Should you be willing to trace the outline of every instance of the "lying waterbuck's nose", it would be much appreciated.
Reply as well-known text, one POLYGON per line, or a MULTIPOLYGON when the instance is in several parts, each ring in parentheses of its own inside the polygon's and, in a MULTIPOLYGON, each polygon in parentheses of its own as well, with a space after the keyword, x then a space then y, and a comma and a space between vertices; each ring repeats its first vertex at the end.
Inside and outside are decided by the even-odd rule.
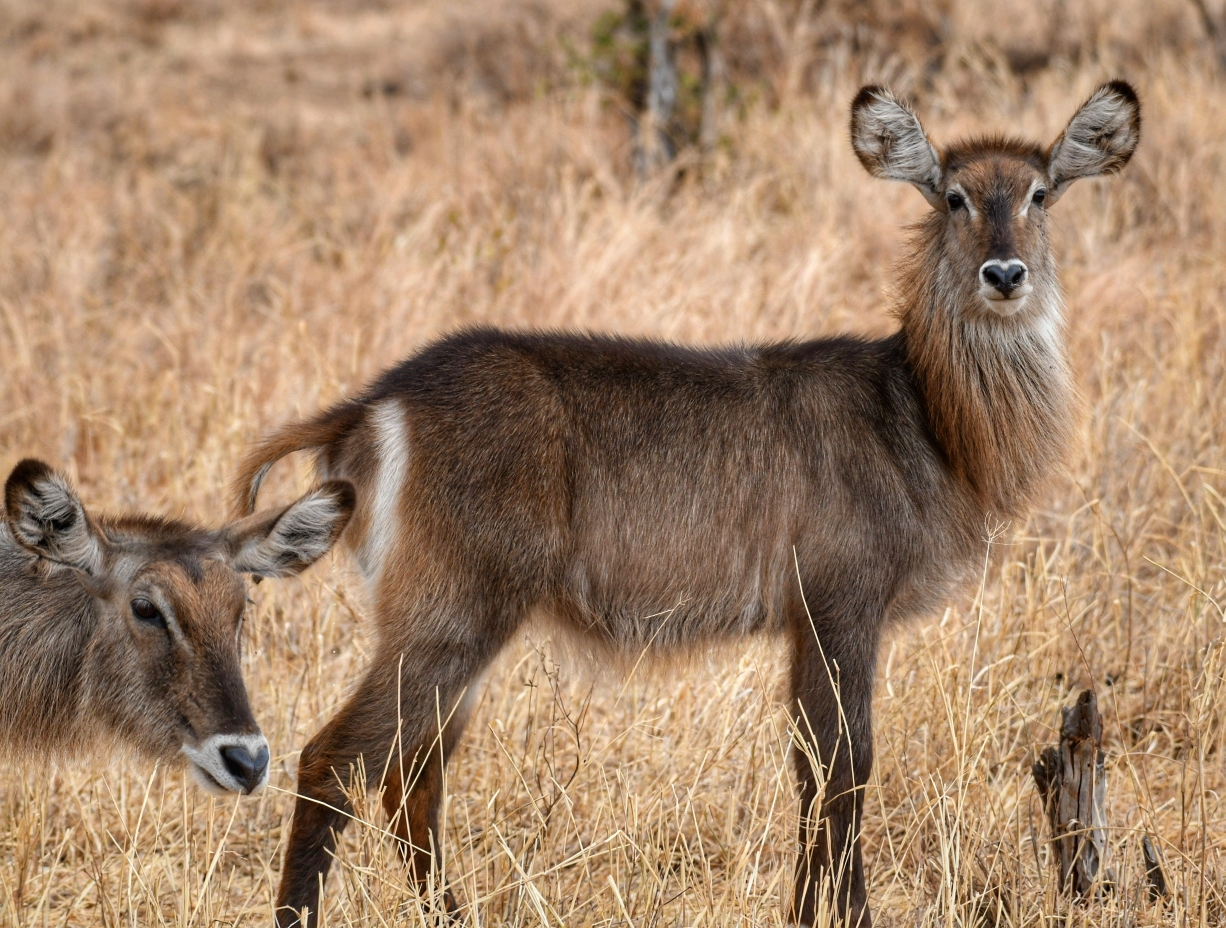
POLYGON ((265 743, 258 746, 254 755, 246 744, 231 744, 221 747, 220 752, 224 764, 227 770, 244 788, 245 792, 251 792, 262 786, 268 771, 269 749, 265 743))
POLYGON ((1004 261, 995 259, 985 262, 980 269, 980 279, 983 284, 994 289, 1006 298, 1025 282, 1028 270, 1026 266, 1022 261, 1015 259, 1004 261))
POLYGON ((259 790, 267 783, 270 753, 267 741, 262 734, 213 735, 195 748, 184 745, 183 750, 191 763, 191 770, 202 787, 213 793, 236 792, 248 795, 259 790))

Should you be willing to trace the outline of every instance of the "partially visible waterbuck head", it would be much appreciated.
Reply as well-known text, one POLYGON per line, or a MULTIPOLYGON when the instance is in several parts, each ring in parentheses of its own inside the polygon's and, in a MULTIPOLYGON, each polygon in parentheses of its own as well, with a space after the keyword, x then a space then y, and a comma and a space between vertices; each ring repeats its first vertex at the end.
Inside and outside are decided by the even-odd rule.
POLYGON ((0 580, 7 594, 0 606, 0 631, 13 646, 0 656, 0 690, 9 718, 0 722, 0 745, 38 753, 87 748, 91 742, 110 740, 154 759, 186 759, 197 782, 212 793, 253 793, 267 781, 269 749, 251 711, 240 670, 242 626, 247 596, 245 577, 284 577, 300 572, 324 554, 340 536, 355 506, 354 489, 345 481, 328 481, 286 508, 257 514, 215 530, 147 516, 96 518, 87 512, 68 481, 41 461, 24 460, 11 472, 4 491, 9 544, 0 532, 0 580))
POLYGON ((921 230, 934 248, 936 264, 926 269, 948 304, 1006 317, 1059 300, 1058 283, 1047 237, 1047 212, 1074 180, 1117 172, 1129 161, 1140 139, 1140 104, 1130 84, 1117 80, 1101 85, 1076 113, 1062 134, 1048 147, 1004 137, 978 137, 940 150, 931 143, 913 110, 883 87, 864 87, 852 103, 851 132, 853 148, 865 167, 873 176, 909 182, 919 189, 935 211, 921 230))

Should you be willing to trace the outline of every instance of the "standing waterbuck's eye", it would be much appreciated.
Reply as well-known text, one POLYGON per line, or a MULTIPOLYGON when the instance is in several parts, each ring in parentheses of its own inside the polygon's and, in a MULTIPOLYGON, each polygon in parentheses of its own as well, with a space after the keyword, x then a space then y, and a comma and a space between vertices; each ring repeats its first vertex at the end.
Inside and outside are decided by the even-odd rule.
POLYGON ((949 210, 953 212, 963 208, 965 205, 965 200, 963 196, 956 192, 951 192, 946 195, 946 200, 949 210))
POLYGON ((1044 203, 1047 196, 1047 192, 1045 188, 1039 188, 1034 193, 1032 197, 1032 201, 1035 205, 1042 206, 1044 203))
POLYGON ((159 609, 150 601, 144 598, 135 598, 130 604, 132 612, 135 618, 144 623, 157 627, 166 628, 166 621, 159 609))

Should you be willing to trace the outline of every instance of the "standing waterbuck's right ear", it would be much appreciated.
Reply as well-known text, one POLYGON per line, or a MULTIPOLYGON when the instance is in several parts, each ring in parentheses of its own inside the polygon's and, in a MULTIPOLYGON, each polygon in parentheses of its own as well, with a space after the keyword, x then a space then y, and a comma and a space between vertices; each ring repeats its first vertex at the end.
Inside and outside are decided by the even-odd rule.
POLYGON ((914 184, 933 207, 941 206, 940 187, 942 175, 940 159, 914 112, 885 88, 872 85, 862 88, 853 101, 851 108, 851 142, 856 155, 871 175, 885 179, 899 180, 914 184))
POLYGON ((356 494, 352 484, 343 480, 329 480, 283 510, 257 514, 235 523, 227 529, 233 569, 258 577, 286 577, 303 571, 331 548, 346 527, 356 505, 356 494))
POLYGON ((1074 115, 1064 131, 1051 146, 1048 155, 1048 173, 1050 181, 1047 202, 1052 203, 1077 179, 1115 173, 1128 163, 1140 141, 1141 119, 1139 98, 1131 85, 1121 80, 1113 80, 1099 87, 1074 115))
POLYGON ((14 468, 5 484, 5 512, 13 537, 22 547, 47 560, 79 570, 91 576, 99 575, 104 563, 105 540, 87 516, 84 508, 69 482, 44 462, 34 459, 24 459, 14 468))

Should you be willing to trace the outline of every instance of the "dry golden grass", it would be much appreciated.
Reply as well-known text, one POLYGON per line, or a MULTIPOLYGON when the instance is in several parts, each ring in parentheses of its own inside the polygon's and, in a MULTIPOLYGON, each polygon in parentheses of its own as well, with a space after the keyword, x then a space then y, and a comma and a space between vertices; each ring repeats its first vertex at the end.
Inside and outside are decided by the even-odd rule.
MULTIPOLYGON (((926 208, 914 191, 868 179, 845 141, 845 106, 861 79, 884 77, 916 95, 937 141, 989 127, 1050 139, 1097 81, 1118 74, 1138 84, 1147 110, 1142 149, 1121 179, 1079 185, 1055 209, 1073 355, 1087 414, 1072 461, 1028 524, 1013 527, 980 587, 887 645, 877 684, 877 762, 865 820, 871 899, 880 925, 1194 925, 1226 923, 1226 709, 1226 383, 1226 90, 1182 0, 1074 4, 1059 61, 1011 77, 985 35, 1015 12, 1037 43, 1054 3, 949 1, 947 56, 935 72, 906 56, 819 43, 767 0, 740 4, 742 35, 780 37, 759 59, 774 68, 727 114, 721 146, 675 181, 634 182, 624 121, 601 91, 566 76, 599 3, 377 4, 62 1, 0 4, 0 472, 35 454, 75 472, 90 504, 218 519, 224 486, 247 442, 267 427, 354 391, 370 376, 433 337, 464 323, 588 328, 706 343, 890 329, 883 305, 905 226, 926 208), (1056 898, 1029 764, 1078 690, 1097 688, 1107 728, 1110 838, 1120 890, 1082 908, 1056 898), (1176 895, 1165 908, 1147 901, 1138 852, 1143 832, 1159 839, 1176 895)), ((777 925, 791 881, 795 813, 780 692, 783 653, 769 641, 677 672, 595 682, 541 641, 525 641, 482 684, 479 707, 447 780, 445 858, 471 925, 777 925)), ((249 925, 269 923, 299 750, 338 704, 366 654, 359 586, 339 555, 300 582, 261 584, 249 629, 247 675, 254 705, 275 752, 271 788, 256 799, 218 803, 189 786, 183 773, 121 758, 35 769, 9 763, 0 790, 0 922, 6 925, 249 925)), ((432 924, 434 909, 410 890, 374 803, 360 804, 331 881, 327 925, 432 924)), ((309 479, 299 462, 269 486, 284 499, 309 479)))

